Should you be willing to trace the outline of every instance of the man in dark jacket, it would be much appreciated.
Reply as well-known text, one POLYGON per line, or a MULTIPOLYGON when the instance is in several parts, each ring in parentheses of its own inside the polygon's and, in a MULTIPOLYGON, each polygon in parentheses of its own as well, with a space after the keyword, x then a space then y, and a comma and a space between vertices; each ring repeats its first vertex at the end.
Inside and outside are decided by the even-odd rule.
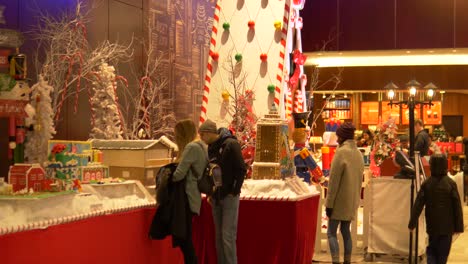
POLYGON ((416 119, 414 122, 414 131, 416 136, 415 137, 414 150, 416 151, 420 151, 420 156, 422 157, 428 155, 430 143, 430 138, 428 133, 424 129, 423 125, 423 121, 420 119, 416 119))
POLYGON ((222 175, 222 186, 217 188, 212 197, 213 201, 212 205, 216 237, 216 244, 218 264, 237 264, 236 244, 239 202, 239 196, 246 172, 246 165, 242 156, 240 145, 236 138, 231 134, 229 130, 222 128, 218 130, 215 123, 211 120, 207 120, 200 126, 199 131, 200 137, 204 142, 208 144, 208 154, 211 162, 215 162, 221 167, 222 175))
POLYGON ((460 233, 464 231, 462 207, 456 184, 452 179, 447 176, 447 160, 444 154, 434 154, 430 159, 431 176, 422 185, 412 209, 411 216, 408 227, 411 231, 415 228, 420 214, 424 206, 426 207, 425 213, 426 219, 426 231, 429 236, 429 244, 427 248, 427 264, 438 263, 446 263, 451 248, 452 236, 455 233, 460 233))

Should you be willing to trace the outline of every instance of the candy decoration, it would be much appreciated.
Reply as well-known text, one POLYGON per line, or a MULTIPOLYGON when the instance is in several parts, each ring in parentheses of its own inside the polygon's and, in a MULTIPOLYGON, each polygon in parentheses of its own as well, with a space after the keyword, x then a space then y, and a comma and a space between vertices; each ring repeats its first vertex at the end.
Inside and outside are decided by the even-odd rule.
MULTIPOLYGON (((283 60, 285 59, 286 41, 285 37, 286 37, 288 27, 290 10, 290 6, 287 4, 285 4, 282 27, 282 33, 281 42, 282 49, 280 49, 279 53, 279 57, 283 60)), ((274 102, 277 109, 279 109, 280 103, 281 94, 281 90, 280 85, 282 84, 283 78, 284 64, 280 60, 280 63, 278 63, 278 71, 276 76, 276 80, 280 83, 276 86, 275 91, 275 95, 274 102)))
POLYGON ((228 91, 224 90, 222 93, 222 97, 225 102, 229 101, 229 99, 230 95, 228 91))
POLYGON ((271 85, 268 85, 267 89, 269 93, 274 93, 275 89, 275 85, 273 84, 269 84, 271 85))
POLYGON ((219 53, 215 52, 213 52, 212 51, 211 56, 214 61, 218 61, 219 57, 219 53))
POLYGON ((248 26, 250 29, 254 29, 255 27, 255 21, 251 20, 248 22, 248 26))
POLYGON ((282 24, 281 21, 275 21, 274 24, 274 26, 276 30, 280 30, 282 28, 282 24))
MULTIPOLYGON (((212 63, 208 60, 207 66, 207 70, 205 76, 205 82, 203 90, 203 96, 202 101, 201 112, 199 120, 200 124, 204 122, 206 120, 207 114, 208 96, 210 92, 211 79, 212 75, 213 67, 212 63)), ((214 19, 213 24, 212 31, 212 35, 210 41, 210 54, 213 54, 212 53, 215 48, 217 43, 215 38, 218 30, 219 16, 219 15, 221 11, 221 7, 218 3, 215 7, 214 19)))
POLYGON ((266 62, 268 57, 266 53, 262 53, 260 56, 260 60, 263 62, 266 62))
POLYGON ((303 9, 305 4, 305 0, 293 0, 292 3, 293 1, 292 7, 293 5, 293 8, 300 10, 302 10, 303 9))
POLYGON ((242 57, 243 59, 242 55, 243 54, 237 53, 235 56, 235 60, 238 62, 242 61, 242 57))
POLYGON ((227 31, 228 30, 230 29, 230 24, 228 22, 224 22, 226 23, 223 23, 223 29, 227 31))

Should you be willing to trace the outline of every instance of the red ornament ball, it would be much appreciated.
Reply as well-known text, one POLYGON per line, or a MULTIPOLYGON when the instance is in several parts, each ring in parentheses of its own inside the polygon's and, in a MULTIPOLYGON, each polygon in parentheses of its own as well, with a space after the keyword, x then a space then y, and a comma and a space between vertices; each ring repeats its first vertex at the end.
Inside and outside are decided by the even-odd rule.
POLYGON ((218 61, 219 57, 219 53, 215 52, 211 53, 211 56, 214 61, 218 61))

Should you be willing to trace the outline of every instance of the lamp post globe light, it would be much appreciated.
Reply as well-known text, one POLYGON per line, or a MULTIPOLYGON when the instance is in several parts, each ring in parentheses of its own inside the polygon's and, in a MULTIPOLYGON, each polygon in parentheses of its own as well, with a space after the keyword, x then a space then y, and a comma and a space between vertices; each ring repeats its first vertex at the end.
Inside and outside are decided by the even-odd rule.
MULTIPOLYGON (((415 120, 414 111, 416 106, 419 104, 422 110, 423 105, 429 105, 429 107, 433 105, 432 101, 434 98, 437 87, 432 82, 424 86, 424 94, 421 94, 421 100, 416 100, 417 93, 421 90, 421 84, 414 79, 412 79, 406 84, 407 92, 408 90, 407 98, 399 101, 394 101, 398 90, 398 86, 391 82, 384 87, 387 92, 387 96, 390 106, 395 105, 407 106, 409 114, 408 118, 409 120, 409 152, 410 160, 414 163, 420 161, 415 159, 415 150, 414 152, 415 138, 414 126, 415 120)), ((413 205, 415 193, 415 175, 411 179, 410 211, 410 216, 413 205)), ((415 252, 414 263, 418 263, 418 238, 419 228, 417 223, 416 227, 415 242, 415 252)), ((412 252, 413 248, 412 244, 413 240, 413 233, 410 231, 409 238, 409 255, 408 260, 410 264, 412 263, 412 252)), ((419 175, 419 170, 414 174, 419 175)), ((400 91, 401 94, 403 91, 400 91)))

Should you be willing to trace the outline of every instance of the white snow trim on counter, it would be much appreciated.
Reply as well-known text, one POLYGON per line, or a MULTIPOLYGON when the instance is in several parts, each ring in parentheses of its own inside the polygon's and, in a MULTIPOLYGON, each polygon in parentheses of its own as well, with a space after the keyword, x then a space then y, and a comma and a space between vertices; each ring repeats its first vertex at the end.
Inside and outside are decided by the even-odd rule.
POLYGON ((293 176, 283 180, 250 180, 252 179, 245 180, 243 185, 240 198, 243 200, 257 200, 280 201, 299 201, 315 195, 319 195, 320 193, 315 186, 310 186, 297 176, 293 176))
POLYGON ((155 207, 157 202, 141 202, 136 204, 128 206, 117 207, 101 210, 94 211, 85 213, 68 216, 61 217, 40 221, 23 224, 8 226, 4 227, 0 227, 0 236, 12 233, 25 231, 37 229, 46 229, 51 226, 58 225, 81 220, 88 218, 111 214, 121 212, 134 210, 147 207, 155 207))
POLYGON ((87 193, 58 196, 41 199, 19 200, 12 199, 0 202, 0 236, 12 233, 26 231, 36 229, 46 229, 51 226, 77 221, 88 218, 145 208, 156 207, 155 200, 138 181, 126 181, 128 182, 100 185, 82 185, 87 193), (117 191, 121 196, 112 194, 117 191))

